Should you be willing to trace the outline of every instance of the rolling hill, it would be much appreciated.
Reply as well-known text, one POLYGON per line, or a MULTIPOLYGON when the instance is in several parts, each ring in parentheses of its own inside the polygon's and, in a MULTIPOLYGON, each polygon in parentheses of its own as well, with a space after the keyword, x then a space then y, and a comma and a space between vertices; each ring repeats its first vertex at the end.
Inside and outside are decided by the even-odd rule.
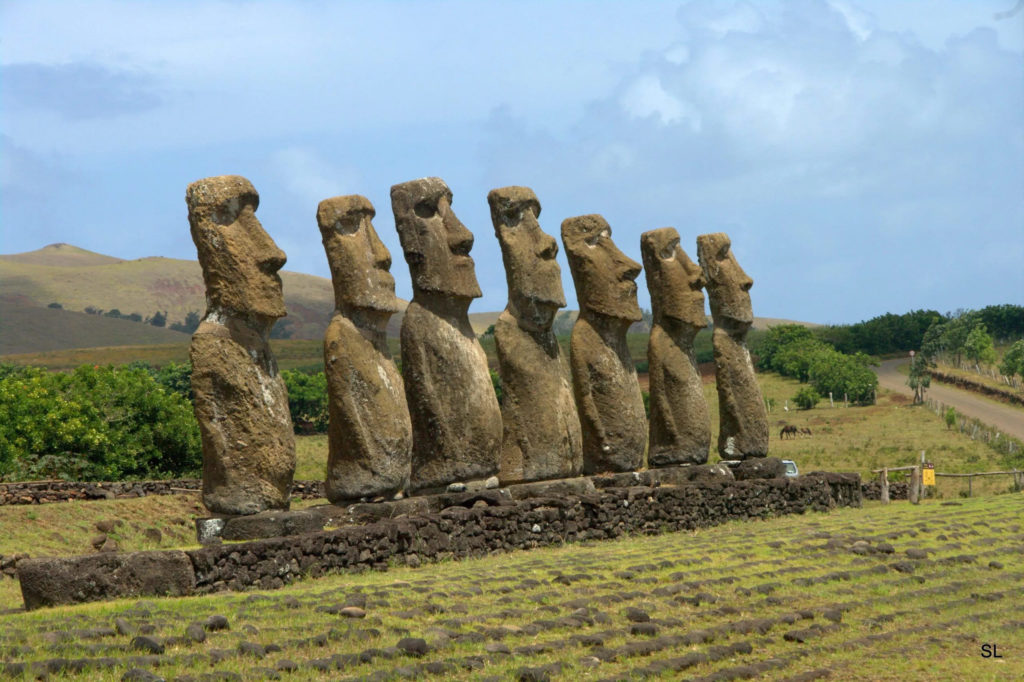
MULTIPOLYGON (((7 297, 17 295, 20 303, 42 307, 58 302, 67 311, 85 311, 87 307, 106 311, 117 309, 123 314, 137 313, 146 318, 158 311, 166 311, 168 323, 183 321, 190 310, 202 314, 205 309, 205 289, 198 261, 151 257, 134 260, 124 260, 92 252, 67 244, 52 244, 36 251, 10 255, 0 255, 0 295, 7 297)), ((293 338, 321 338, 333 309, 333 290, 329 279, 282 270, 289 328, 293 338)))
MULTIPOLYGON (((202 314, 205 309, 205 291, 199 262, 159 257, 124 260, 59 242, 27 253, 0 255, 0 355, 110 346, 187 343, 187 335, 150 325, 83 312, 116 310, 125 315, 136 313, 146 318, 159 311, 166 312, 168 324, 183 321, 191 310, 202 314), (59 304, 63 309, 49 308, 49 304, 59 304)), ((333 292, 330 279, 282 270, 287 316, 285 320, 291 339, 321 340, 333 310, 333 292)), ((470 323, 479 335, 497 320, 500 311, 470 312, 470 323)), ((388 336, 398 337, 404 313, 394 315, 388 325, 388 336)), ((790 320, 755 318, 754 327, 761 329, 790 320)), ((573 322, 578 312, 563 311, 573 322)))

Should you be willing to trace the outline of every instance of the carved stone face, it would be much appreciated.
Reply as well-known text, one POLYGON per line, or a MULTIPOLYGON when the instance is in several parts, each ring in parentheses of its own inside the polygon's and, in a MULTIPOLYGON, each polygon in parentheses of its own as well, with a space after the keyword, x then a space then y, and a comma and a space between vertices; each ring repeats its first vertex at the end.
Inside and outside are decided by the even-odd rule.
POLYGON ((392 206, 397 229, 415 290, 464 298, 479 298, 482 294, 475 275, 474 263, 469 254, 474 240, 472 233, 460 222, 451 208, 452 192, 440 178, 423 178, 392 186, 391 191, 392 206))
POLYGON ((622 320, 639 321, 642 317, 637 298, 637 286, 635 281, 641 270, 641 265, 630 259, 616 247, 611 238, 611 228, 601 215, 592 214, 566 219, 561 226, 561 233, 581 308, 622 320))
POLYGON ((384 312, 397 312, 399 307, 395 292, 395 281, 389 271, 391 264, 390 254, 379 238, 371 222, 376 213, 370 201, 358 195, 348 195, 324 200, 318 205, 317 219, 331 271, 337 308, 351 307, 384 312))
POLYGON ((724 232, 697 236, 699 260, 704 273, 713 318, 716 324, 721 326, 748 327, 754 322, 749 291, 754 282, 740 267, 733 254, 729 237, 724 232))
POLYGON ((275 320, 286 315, 281 280, 277 273, 286 262, 286 256, 264 230, 254 213, 259 203, 258 194, 250 182, 241 176, 218 176, 200 180, 189 185, 186 194, 192 238, 196 245, 207 291, 207 298, 210 308, 243 315, 252 315, 275 320))
POLYGON ((530 188, 512 186, 493 190, 487 196, 496 235, 501 247, 508 285, 510 300, 520 315, 539 308, 548 311, 548 318, 558 309, 566 305, 561 279, 561 272, 556 259, 558 248, 556 240, 541 230, 538 219, 541 208, 536 196, 530 188))
POLYGON ((666 227, 642 233, 641 246, 643 262, 655 321, 665 316, 698 328, 706 327, 703 287, 704 279, 702 269, 692 261, 681 247, 678 233, 674 228, 666 227))

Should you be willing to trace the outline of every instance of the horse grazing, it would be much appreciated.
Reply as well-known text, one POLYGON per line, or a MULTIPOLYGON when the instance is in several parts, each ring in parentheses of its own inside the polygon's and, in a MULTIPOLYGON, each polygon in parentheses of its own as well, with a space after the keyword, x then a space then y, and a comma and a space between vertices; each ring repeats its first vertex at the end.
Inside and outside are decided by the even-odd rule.
POLYGON ((780 434, 780 439, 785 439, 787 435, 792 438, 795 438, 798 434, 798 428, 793 425, 786 425, 781 429, 780 434))
POLYGON ((809 437, 813 435, 812 434, 811 430, 807 427, 804 427, 800 428, 800 435, 805 435, 809 437))

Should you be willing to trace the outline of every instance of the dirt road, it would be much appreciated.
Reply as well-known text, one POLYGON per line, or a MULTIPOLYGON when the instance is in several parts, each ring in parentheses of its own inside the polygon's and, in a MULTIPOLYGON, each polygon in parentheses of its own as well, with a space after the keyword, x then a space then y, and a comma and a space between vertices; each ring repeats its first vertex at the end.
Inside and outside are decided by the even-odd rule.
MULTIPOLYGON (((979 420, 1017 438, 1024 440, 1024 409, 1000 404, 970 392, 933 381, 926 393, 927 397, 955 407, 961 413, 979 420)), ((913 396, 913 391, 906 385, 907 377, 898 371, 899 366, 909 364, 907 359, 899 358, 882 362, 876 370, 880 386, 890 390, 913 396)))

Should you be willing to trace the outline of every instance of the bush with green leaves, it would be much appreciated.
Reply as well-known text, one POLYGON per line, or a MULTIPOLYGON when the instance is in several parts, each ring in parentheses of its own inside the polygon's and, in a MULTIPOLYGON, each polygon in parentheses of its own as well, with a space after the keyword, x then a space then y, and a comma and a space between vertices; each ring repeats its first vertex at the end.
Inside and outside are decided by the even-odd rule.
POLYGON ((822 397, 830 394, 837 400, 845 397, 852 403, 860 405, 869 405, 874 403, 878 382, 877 376, 870 368, 872 361, 870 357, 860 353, 848 355, 832 350, 815 353, 809 369, 809 382, 822 397))
POLYGON ((1007 349, 999 366, 1000 371, 1004 376, 1012 378, 1015 374, 1024 378, 1024 339, 1016 341, 1007 349))
POLYGON ((802 386, 793 399, 794 403, 801 409, 808 410, 813 408, 820 401, 821 397, 813 387, 809 386, 802 386))
POLYGON ((192 407, 186 398, 157 384, 147 370, 136 367, 97 367, 84 365, 69 373, 50 373, 40 368, 0 369, 0 479, 13 480, 60 478, 75 480, 111 480, 161 478, 197 475, 201 468, 200 438, 192 407))
POLYGON ((328 397, 326 376, 324 372, 307 373, 295 370, 284 370, 280 373, 287 387, 289 407, 293 421, 297 430, 303 431, 303 422, 315 431, 321 433, 326 432, 328 424, 328 397))

